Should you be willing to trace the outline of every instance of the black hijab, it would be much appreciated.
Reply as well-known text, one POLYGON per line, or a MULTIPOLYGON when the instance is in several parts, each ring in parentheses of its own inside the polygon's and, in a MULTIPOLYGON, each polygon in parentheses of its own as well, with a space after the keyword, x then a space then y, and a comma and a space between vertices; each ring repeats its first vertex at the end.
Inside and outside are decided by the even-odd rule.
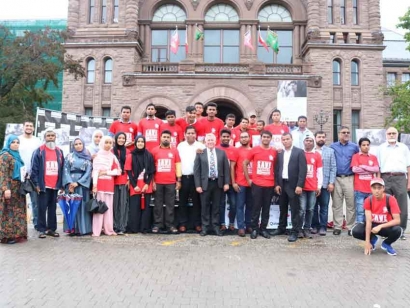
POLYGON ((119 145, 118 143, 118 139, 120 135, 124 135, 126 141, 126 137, 125 133, 121 132, 120 132, 115 135, 114 140, 115 140, 113 150, 114 154, 117 158, 120 164, 121 169, 123 175, 125 172, 124 167, 125 165, 126 155, 126 151, 125 142, 124 145, 119 145))
POLYGON ((141 172, 145 169, 144 180, 145 184, 149 184, 155 171, 154 159, 151 153, 145 147, 146 143, 145 138, 140 135, 135 138, 135 149, 131 152, 132 156, 132 179, 136 182, 141 172), (137 149, 137 141, 141 138, 144 142, 144 149, 137 149))

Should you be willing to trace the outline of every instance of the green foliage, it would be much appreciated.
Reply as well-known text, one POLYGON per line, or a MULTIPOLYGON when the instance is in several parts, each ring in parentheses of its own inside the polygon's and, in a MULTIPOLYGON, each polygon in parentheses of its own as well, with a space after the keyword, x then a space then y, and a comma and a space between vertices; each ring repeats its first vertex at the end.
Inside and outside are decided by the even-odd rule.
POLYGON ((386 93, 392 100, 390 107, 390 116, 386 120, 386 125, 392 125, 397 128, 401 132, 410 133, 410 82, 405 82, 407 83, 397 84, 386 89, 386 93))
MULTIPOLYGON (((409 44, 410 42, 410 7, 403 17, 399 17, 400 23, 396 26, 399 28, 401 28, 407 31, 404 36, 405 39, 409 44)), ((409 46, 406 49, 410 51, 410 43, 409 46)))

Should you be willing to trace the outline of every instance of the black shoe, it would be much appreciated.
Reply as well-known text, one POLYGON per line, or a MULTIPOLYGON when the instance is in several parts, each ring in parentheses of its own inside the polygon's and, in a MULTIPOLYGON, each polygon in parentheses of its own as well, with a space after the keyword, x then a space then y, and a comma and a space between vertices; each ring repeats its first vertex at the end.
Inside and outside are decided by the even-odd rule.
POLYGON ((270 235, 274 236, 283 235, 285 234, 285 230, 280 229, 276 229, 275 231, 270 232, 270 235))
POLYGON ((303 231, 299 231, 298 234, 298 236, 296 237, 300 238, 304 238, 305 236, 304 232, 303 231))
POLYGON ((267 232, 269 231, 264 230, 260 232, 260 235, 265 238, 268 239, 272 238, 271 237, 269 233, 267 232))
POLYGON ((333 234, 334 235, 340 235, 341 234, 341 230, 339 229, 334 229, 333 234))
POLYGON ((312 239, 313 237, 310 230, 304 230, 304 234, 305 238, 312 239))
POLYGON ((348 230, 348 236, 352 236, 352 231, 350 230, 348 230))
POLYGON ((215 234, 218 236, 223 236, 223 232, 222 231, 221 232, 219 228, 215 228, 215 234))
POLYGON ((296 242, 298 237, 297 238, 297 234, 295 233, 291 233, 289 237, 288 238, 288 242, 296 242))
POLYGON ((252 239, 256 239, 258 235, 257 230, 253 230, 251 233, 250 238, 252 239))
POLYGON ((200 233, 199 232, 200 236, 206 236, 207 235, 207 231, 204 229, 202 229, 200 233))

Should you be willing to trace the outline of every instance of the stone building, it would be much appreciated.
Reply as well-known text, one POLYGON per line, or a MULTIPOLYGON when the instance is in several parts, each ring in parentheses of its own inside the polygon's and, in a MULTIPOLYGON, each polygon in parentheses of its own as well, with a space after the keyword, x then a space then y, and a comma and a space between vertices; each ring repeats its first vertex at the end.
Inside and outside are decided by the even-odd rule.
POLYGON ((67 25, 73 36, 66 44, 69 53, 83 60, 87 71, 87 78, 76 81, 70 76, 64 75, 63 102, 63 111, 96 115, 117 116, 122 105, 132 105, 133 119, 137 121, 144 115, 145 106, 151 102, 159 106, 158 115, 168 108, 177 110, 177 114, 182 115, 185 107, 199 101, 205 103, 214 102, 218 104, 221 117, 232 111, 239 117, 254 114, 267 122, 277 105, 278 80, 304 80, 307 84, 307 108, 308 126, 316 131, 319 127, 313 119, 322 109, 330 118, 323 128, 332 136, 340 124, 354 128, 378 128, 384 125, 385 102, 380 88, 385 82, 383 70, 383 35, 381 31, 379 0, 233 0, 229 1, 185 0, 70 0, 67 25), (264 38, 268 27, 278 33, 280 53, 267 52, 258 41, 258 29, 264 38), (170 52, 170 41, 177 25, 180 43, 177 55, 170 52), (246 31, 250 31, 253 50, 243 45, 246 31), (199 29, 204 33, 204 40, 195 40, 195 33, 199 29), (185 38, 188 42, 188 53, 185 52, 185 38))

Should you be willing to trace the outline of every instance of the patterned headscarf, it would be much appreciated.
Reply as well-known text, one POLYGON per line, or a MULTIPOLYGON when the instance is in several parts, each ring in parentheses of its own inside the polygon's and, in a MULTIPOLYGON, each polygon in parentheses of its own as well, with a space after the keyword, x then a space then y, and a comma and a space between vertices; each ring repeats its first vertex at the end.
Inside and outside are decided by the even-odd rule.
POLYGON ((14 166, 12 178, 15 180, 21 180, 20 171, 21 167, 23 167, 24 163, 20 155, 19 151, 11 150, 10 145, 11 147, 11 143, 15 140, 19 140, 17 135, 9 135, 6 140, 5 144, 1 152, 0 151, 0 155, 3 155, 5 153, 9 153, 14 159, 14 166))

